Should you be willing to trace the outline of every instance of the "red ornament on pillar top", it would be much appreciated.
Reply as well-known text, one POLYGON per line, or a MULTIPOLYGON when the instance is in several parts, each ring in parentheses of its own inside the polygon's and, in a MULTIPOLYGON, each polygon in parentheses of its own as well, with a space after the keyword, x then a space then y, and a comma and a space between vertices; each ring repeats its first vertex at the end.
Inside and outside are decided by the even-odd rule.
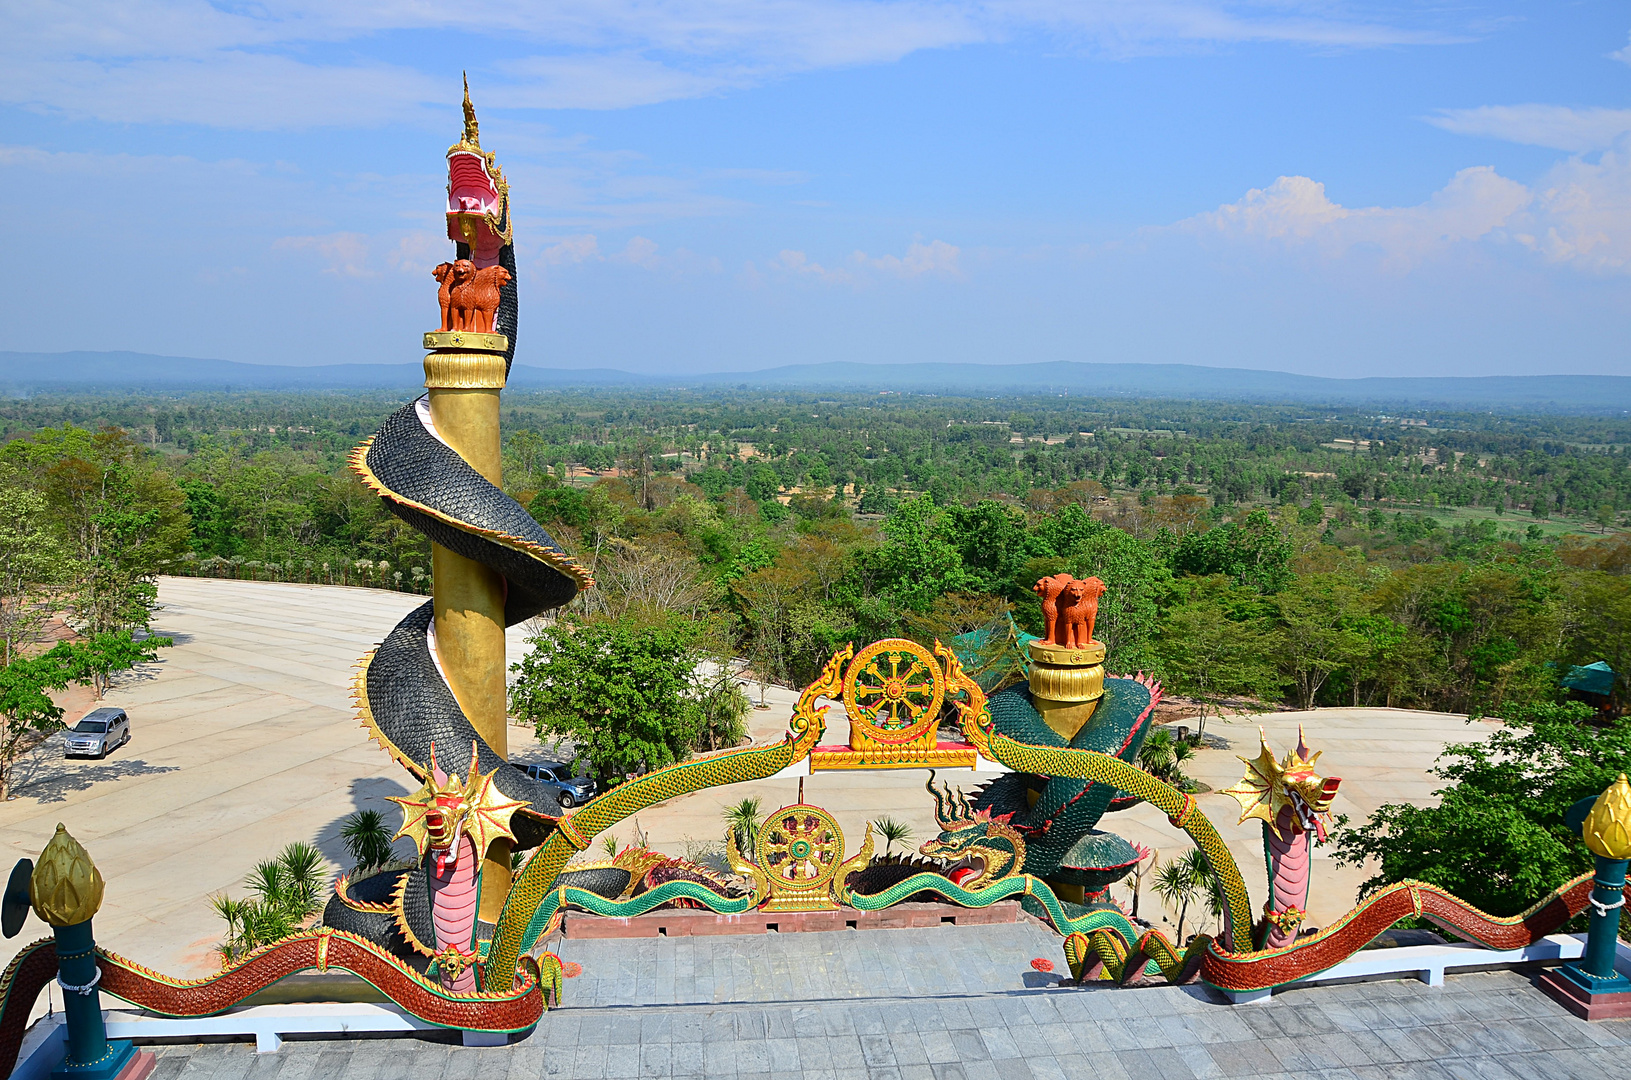
POLYGON ((468 247, 468 258, 476 270, 496 266, 501 248, 511 241, 512 230, 508 209, 508 186, 493 154, 482 150, 479 143, 479 128, 465 78, 463 138, 447 151, 449 178, 447 192, 447 232, 450 239, 468 247))

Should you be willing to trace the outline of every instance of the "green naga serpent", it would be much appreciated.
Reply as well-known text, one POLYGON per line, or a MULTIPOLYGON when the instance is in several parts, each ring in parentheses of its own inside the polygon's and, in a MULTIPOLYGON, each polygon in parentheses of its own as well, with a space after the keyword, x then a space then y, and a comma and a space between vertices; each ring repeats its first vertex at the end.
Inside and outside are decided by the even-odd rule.
POLYGON ((1221 943, 1230 950, 1250 950, 1251 918, 1246 886, 1230 853, 1193 798, 1132 764, 1161 693, 1159 684, 1141 675, 1104 680, 1104 700, 1089 721, 1069 741, 1049 727, 1032 703, 1028 686, 1021 684, 986 699, 948 650, 937 645, 960 692, 955 700, 965 735, 981 755, 1013 770, 990 783, 971 800, 945 786, 937 791, 930 776, 941 833, 920 850, 945 866, 931 871, 920 864, 876 865, 853 875, 844 899, 861 910, 877 910, 925 892, 969 907, 1017 897, 1028 912, 1046 920, 1066 937, 1066 956, 1076 977, 1093 974, 1130 982, 1158 972, 1173 980, 1192 978, 1211 939, 1202 936, 1182 951, 1157 930, 1140 931, 1102 892, 1144 855, 1120 837, 1094 828, 1103 813, 1145 800, 1168 814, 1171 823, 1187 833, 1215 871, 1226 902, 1221 943), (1061 899, 1057 886, 1082 888, 1084 904, 1061 899))
MULTIPOLYGON (((515 881, 484 960, 489 989, 501 989, 500 973, 512 971, 547 936, 569 905, 607 916, 628 917, 675 899, 686 899, 721 913, 746 911, 763 897, 727 897, 697 882, 671 882, 625 902, 558 882, 568 861, 600 832, 654 804, 691 791, 770 776, 807 756, 823 735, 828 704, 841 693, 843 668, 854 652, 848 648, 834 656, 800 698, 786 736, 777 744, 725 751, 658 770, 605 793, 564 819, 515 881)), ((944 833, 924 853, 958 858, 974 876, 921 871, 868 895, 862 869, 845 888, 841 899, 861 910, 878 910, 925 891, 970 908, 1016 898, 1067 936, 1066 952, 1076 970, 1101 957, 1104 975, 1130 978, 1161 972, 1170 978, 1190 974, 1208 939, 1200 938, 1183 953, 1156 931, 1140 932, 1115 905, 1100 903, 1083 907, 1062 900, 1047 882, 1026 870, 1033 849, 1014 826, 985 810, 975 810, 948 790, 937 794, 944 833)), ((1205 851, 1220 879, 1228 904, 1223 935, 1232 949, 1250 949, 1250 916, 1245 886, 1228 850, 1192 799, 1115 754, 1087 748, 1025 744, 999 729, 984 693, 962 671, 955 654, 937 643, 936 654, 946 666, 964 734, 981 754, 1029 777, 1064 778, 1073 795, 1060 801, 1075 807, 1090 797, 1109 806, 1118 795, 1143 799, 1160 808, 1205 851)), ((1147 718, 1161 691, 1151 679, 1106 679, 1106 697, 1124 707, 1105 710, 1106 726, 1126 726, 1120 741, 1147 718)), ((1082 850, 1079 834, 1059 854, 1082 850)), ((1093 846, 1114 850, 1108 841, 1092 838, 1093 846)), ((1054 803, 1038 801, 1046 814, 1054 803)))

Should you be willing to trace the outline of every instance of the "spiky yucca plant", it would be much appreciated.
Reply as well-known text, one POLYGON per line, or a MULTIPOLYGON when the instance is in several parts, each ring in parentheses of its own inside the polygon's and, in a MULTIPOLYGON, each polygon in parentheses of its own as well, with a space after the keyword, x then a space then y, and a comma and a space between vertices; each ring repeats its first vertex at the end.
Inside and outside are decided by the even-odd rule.
POLYGON ((886 815, 873 822, 878 832, 886 841, 885 855, 889 854, 893 843, 900 842, 904 845, 911 841, 916 833, 908 823, 886 815))

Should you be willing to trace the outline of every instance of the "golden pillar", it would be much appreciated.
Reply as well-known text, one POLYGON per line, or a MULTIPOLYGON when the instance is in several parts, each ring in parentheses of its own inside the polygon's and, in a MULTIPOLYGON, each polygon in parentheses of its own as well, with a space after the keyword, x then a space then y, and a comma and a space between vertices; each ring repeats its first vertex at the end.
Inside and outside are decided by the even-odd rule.
MULTIPOLYGON (((431 418, 438 436, 495 487, 501 486, 500 395, 507 374, 505 356, 513 341, 497 327, 501 290, 513 281, 512 271, 503 266, 502 252, 512 241, 507 182, 492 153, 481 150, 477 120, 466 80, 462 140, 448 149, 447 236, 458 245, 455 262, 439 265, 432 274, 440 284, 441 329, 424 334, 426 380, 431 418)), ((507 709, 504 616, 505 581, 497 572, 435 544, 432 551, 434 626, 437 656, 455 698, 481 738, 501 757, 507 757, 507 709)), ((496 923, 509 890, 511 845, 508 840, 495 840, 483 855, 479 918, 496 923)))
MULTIPOLYGON (((503 577, 486 566, 433 543, 432 552, 435 651, 457 702, 484 742, 502 757, 507 757, 507 697, 503 577)), ((431 417, 438 436, 493 485, 501 487, 500 392, 505 383, 505 360, 502 353, 444 350, 428 354, 424 364, 431 417)), ((480 919, 496 922, 510 887, 510 841, 499 838, 483 855, 480 919)), ((430 345, 451 335, 425 335, 430 345)))

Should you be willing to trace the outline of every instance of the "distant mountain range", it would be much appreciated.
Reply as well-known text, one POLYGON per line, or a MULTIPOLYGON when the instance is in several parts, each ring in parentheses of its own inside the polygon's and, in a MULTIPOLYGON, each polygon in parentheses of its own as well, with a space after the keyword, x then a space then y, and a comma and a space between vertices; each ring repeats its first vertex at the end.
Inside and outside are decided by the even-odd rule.
MULTIPOLYGON (((1562 375, 1337 379, 1268 371, 1188 365, 1061 362, 1007 365, 913 363, 886 365, 835 362, 743 372, 659 376, 604 369, 555 369, 515 365, 508 386, 518 389, 558 389, 572 387, 658 388, 665 387, 884 391, 973 396, 1018 393, 1061 393, 1100 396, 1464 409, 1491 408, 1598 413, 1631 411, 1631 376, 1562 375)), ((234 391, 373 390, 415 392, 423 380, 420 364, 297 366, 262 365, 125 352, 0 353, 0 392, 14 396, 54 392, 94 393, 139 390, 177 393, 234 391)))

